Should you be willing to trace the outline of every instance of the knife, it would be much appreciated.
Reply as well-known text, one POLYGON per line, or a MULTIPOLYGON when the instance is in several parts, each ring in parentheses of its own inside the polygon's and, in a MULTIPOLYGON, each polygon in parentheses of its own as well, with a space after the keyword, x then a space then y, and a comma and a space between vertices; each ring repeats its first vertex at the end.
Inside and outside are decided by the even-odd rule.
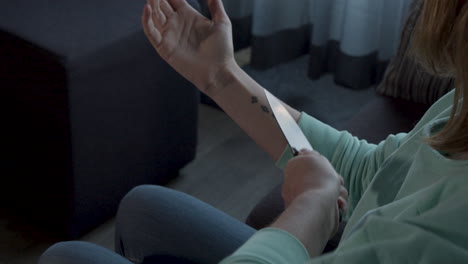
POLYGON ((276 97, 271 94, 268 90, 264 89, 267 99, 273 112, 275 118, 292 151, 293 156, 297 156, 302 149, 314 150, 311 145, 296 122, 283 105, 276 97))
MULTIPOLYGON (((300 150, 304 149, 313 150, 311 145, 296 122, 283 105, 276 97, 271 94, 268 90, 264 89, 266 96, 274 115, 276 120, 292 151, 293 156, 297 156, 300 150)), ((339 212, 339 222, 341 223, 345 214, 345 213, 340 207, 339 212)))

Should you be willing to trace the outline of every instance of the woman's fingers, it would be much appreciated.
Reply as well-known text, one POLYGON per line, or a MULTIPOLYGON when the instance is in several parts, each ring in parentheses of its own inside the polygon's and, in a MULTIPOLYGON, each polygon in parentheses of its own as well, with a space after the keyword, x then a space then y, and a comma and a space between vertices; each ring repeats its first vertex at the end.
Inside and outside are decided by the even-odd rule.
POLYGON ((338 200, 338 206, 340 210, 344 213, 346 213, 348 209, 348 204, 347 200, 342 197, 339 197, 338 200))
POLYGON ((229 19, 225 11, 224 6, 222 0, 207 0, 209 9, 214 22, 216 23, 225 22, 229 22, 229 19))
POLYGON ((164 14, 167 21, 174 13, 174 10, 171 5, 166 1, 168 0, 160 0, 160 4, 161 10, 164 14))
POLYGON ((187 4, 186 0, 167 0, 171 6, 174 11, 176 12, 181 8, 187 5, 187 4))
POLYGON ((148 3, 144 8, 142 18, 142 23, 145 34, 148 38, 154 47, 158 46, 162 40, 162 36, 159 30, 155 27, 152 16, 153 9, 152 8, 148 3))
POLYGON ((348 191, 344 186, 340 186, 340 193, 338 199, 338 203, 339 207, 342 211, 346 212, 348 208, 348 191))
POLYGON ((348 197, 348 193, 347 189, 343 186, 341 186, 340 189, 340 196, 346 199, 347 201, 348 197))
POLYGON ((165 15, 161 9, 161 1, 163 0, 148 0, 152 8, 152 13, 153 21, 155 25, 158 29, 161 29, 165 24, 167 20, 166 16, 165 15))

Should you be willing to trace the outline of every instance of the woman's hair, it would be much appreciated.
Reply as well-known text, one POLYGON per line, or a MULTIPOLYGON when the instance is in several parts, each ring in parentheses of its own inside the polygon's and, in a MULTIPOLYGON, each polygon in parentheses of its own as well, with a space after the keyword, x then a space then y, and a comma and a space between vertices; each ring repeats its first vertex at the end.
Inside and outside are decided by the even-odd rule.
POLYGON ((441 132, 427 139, 427 142, 434 148, 441 151, 454 154, 468 152, 468 7, 467 0, 425 0, 420 17, 416 25, 411 45, 415 59, 419 62, 430 72, 437 75, 455 77, 456 88, 454 106, 449 122, 441 132))

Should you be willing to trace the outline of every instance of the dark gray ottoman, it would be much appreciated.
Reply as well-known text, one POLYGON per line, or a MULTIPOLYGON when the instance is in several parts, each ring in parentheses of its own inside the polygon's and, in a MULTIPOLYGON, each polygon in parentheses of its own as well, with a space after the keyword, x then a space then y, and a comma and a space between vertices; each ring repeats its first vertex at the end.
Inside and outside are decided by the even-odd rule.
POLYGON ((30 221, 71 238, 76 238, 113 215, 121 198, 133 187, 142 184, 163 184, 178 174, 178 170, 194 158, 196 145, 198 93, 194 87, 162 61, 147 41, 141 29, 140 16, 145 0, 33 0, 15 0, 0 2, 0 83, 9 107, 5 120, 7 136, 4 151, 9 155, 8 168, 3 166, 1 181, 2 209, 6 205, 25 216, 30 221))

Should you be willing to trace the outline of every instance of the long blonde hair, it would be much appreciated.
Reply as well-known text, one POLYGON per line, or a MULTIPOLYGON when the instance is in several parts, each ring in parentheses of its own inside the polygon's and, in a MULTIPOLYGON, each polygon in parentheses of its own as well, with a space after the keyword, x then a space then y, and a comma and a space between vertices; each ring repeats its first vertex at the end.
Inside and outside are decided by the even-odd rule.
POLYGON ((466 0, 425 0, 420 17, 416 25, 411 45, 414 56, 429 72, 439 75, 455 77, 456 81, 456 86, 454 106, 449 122, 441 132, 427 139, 427 142, 434 148, 451 154, 468 152, 468 5, 466 0))

